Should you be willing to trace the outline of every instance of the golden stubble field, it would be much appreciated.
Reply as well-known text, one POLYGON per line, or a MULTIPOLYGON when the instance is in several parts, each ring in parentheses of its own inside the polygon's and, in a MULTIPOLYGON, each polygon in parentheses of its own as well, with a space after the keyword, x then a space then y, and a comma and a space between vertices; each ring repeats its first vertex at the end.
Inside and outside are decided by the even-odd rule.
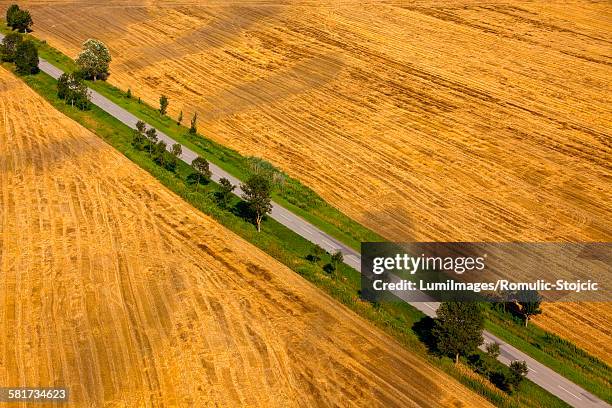
POLYGON ((71 389, 74 406, 268 406, 358 405, 400 406, 480 406, 487 403, 416 356, 268 256, 191 207, 90 132, 63 116, 8 72, 0 68, 0 334, 0 383, 6 385, 65 385, 71 389))
MULTIPOLYGON (((156 106, 161 93, 170 96, 170 114, 200 112, 200 132, 247 155, 262 156, 309 186, 349 216, 392 240, 505 241, 608 241, 612 238, 610 122, 612 11, 611 2, 523 0, 383 1, 208 1, 84 1, 26 2, 33 10, 35 34, 73 57, 84 39, 95 36, 108 44, 114 57, 110 82, 156 106)), ((608 305, 553 305, 536 322, 567 337, 604 359, 612 355, 612 340, 608 305)))

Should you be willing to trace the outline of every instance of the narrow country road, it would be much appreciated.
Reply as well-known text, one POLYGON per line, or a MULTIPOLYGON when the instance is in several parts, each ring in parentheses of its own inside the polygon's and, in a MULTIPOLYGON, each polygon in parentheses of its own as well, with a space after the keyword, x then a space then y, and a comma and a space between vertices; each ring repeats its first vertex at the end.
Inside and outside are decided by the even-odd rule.
MULTIPOLYGON (((560 375, 502 340, 485 331, 484 335, 486 343, 495 342, 500 344, 500 353, 499 361, 508 366, 513 360, 525 360, 529 368, 528 378, 546 390, 574 407, 580 408, 603 407, 609 407, 610 405, 560 375)), ((356 251, 322 231, 274 202, 271 217, 306 239, 320 246, 329 252, 340 250, 344 254, 345 263, 361 272, 361 255, 356 251)), ((140 119, 95 91, 90 89, 92 102, 99 107, 129 127, 135 129, 135 124, 140 119)), ((211 163, 212 179, 217 182, 224 177, 230 180, 233 184, 238 186, 234 193, 241 196, 240 181, 217 166, 211 163)), ((410 304, 432 318, 439 304, 435 302, 410 302, 410 304)), ((45 73, 56 79, 64 72, 45 60, 40 58, 39 68, 45 73)), ((198 155, 183 145, 181 159, 190 164, 198 155)), ((165 141, 169 148, 177 142, 158 130, 158 138, 165 141)), ((404 293, 400 292, 394 294, 402 299, 404 293)), ((5 36, 0 33, 0 41, 5 36)))

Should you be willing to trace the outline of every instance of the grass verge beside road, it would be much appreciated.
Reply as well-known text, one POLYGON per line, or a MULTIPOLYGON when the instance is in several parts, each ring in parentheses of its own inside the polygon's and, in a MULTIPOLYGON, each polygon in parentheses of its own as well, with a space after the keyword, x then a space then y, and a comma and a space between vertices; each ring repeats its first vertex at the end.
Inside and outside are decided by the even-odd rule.
MULTIPOLYGON (((335 273, 326 273, 320 265, 306 260, 312 249, 312 244, 297 234, 270 218, 264 221, 263 232, 257 233, 254 226, 231 210, 240 199, 234 196, 228 210, 220 207, 213 197, 219 186, 212 182, 198 192, 185 180, 191 169, 185 163, 179 162, 177 172, 173 173, 155 164, 147 154, 132 147, 132 130, 96 106, 89 111, 81 111, 66 104, 56 96, 56 81, 42 72, 33 76, 21 77, 27 84, 60 111, 101 137, 135 163, 155 177, 164 185, 204 213, 210 216, 241 237, 260 248, 302 276, 357 313, 390 334, 412 352, 420 356, 497 405, 504 407, 564 407, 568 405, 530 381, 524 381, 519 392, 512 395, 505 394, 494 386, 472 372, 464 364, 455 365, 449 358, 441 358, 431 355, 414 330, 413 326, 425 316, 406 303, 388 303, 376 305, 362 301, 359 296, 360 286, 360 273, 342 263, 335 273)), ((326 255, 322 263, 328 262, 330 256, 326 255)), ((4 68, 13 69, 5 63, 4 68)))

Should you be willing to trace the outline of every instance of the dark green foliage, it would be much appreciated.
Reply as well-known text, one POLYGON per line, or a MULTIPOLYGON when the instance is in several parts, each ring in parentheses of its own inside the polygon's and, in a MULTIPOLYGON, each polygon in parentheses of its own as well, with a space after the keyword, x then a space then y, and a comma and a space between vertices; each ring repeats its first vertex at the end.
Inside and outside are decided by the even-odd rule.
POLYGON ((166 114, 169 103, 169 102, 168 98, 165 95, 161 95, 160 100, 160 107, 159 111, 161 115, 165 115, 166 114))
POLYGON ((338 250, 339 251, 334 252, 331 257, 331 263, 335 271, 337 269, 338 265, 344 262, 344 258, 342 252, 338 250))
POLYGON ((26 10, 20 10, 15 12, 12 18, 12 25, 11 27, 19 32, 25 32, 31 31, 32 24, 33 26, 33 21, 30 12, 26 10))
POLYGON ((327 253, 323 248, 316 244, 313 244, 313 245, 312 249, 310 253, 307 257, 308 260, 314 263, 318 264, 326 253, 327 253))
POLYGON ((16 48, 14 61, 18 72, 22 74, 34 74, 38 72, 38 67, 39 61, 37 48, 33 42, 29 40, 25 40, 18 44, 16 48))
POLYGON ((6 14, 6 22, 9 27, 13 28, 16 12, 17 14, 20 10, 19 6, 17 4, 13 4, 7 9, 6 14))
POLYGON ((233 185, 227 178, 221 178, 219 181, 219 191, 217 196, 222 207, 226 208, 230 199, 232 191, 237 187, 233 185))
POLYGON ((203 182, 209 182, 212 175, 212 173, 209 167, 209 164, 207 160, 199 156, 191 162, 191 166, 194 171, 190 176, 191 180, 195 183, 197 192, 199 185, 203 182))
POLYGON ((7 25, 13 29, 20 32, 24 32, 31 31, 31 26, 33 25, 33 21, 31 15, 29 11, 20 9, 17 4, 12 4, 7 10, 6 15, 6 19, 7 25))
POLYGON ((261 232, 261 222, 266 214, 270 213, 272 209, 271 199, 272 187, 270 179, 263 175, 256 174, 250 177, 245 183, 241 184, 241 188, 243 191, 243 199, 252 213, 258 232, 261 232))
POLYGON ((525 361, 520 361, 516 360, 518 361, 513 361, 510 365, 509 373, 505 376, 505 387, 507 391, 511 393, 517 390, 524 378, 528 373, 528 367, 525 361))
POLYGON ((171 153, 175 158, 179 159, 182 154, 182 148, 181 144, 177 143, 176 143, 172 145, 171 149, 171 153))
POLYGON ((189 132, 191 134, 196 134, 197 132, 197 112, 195 112, 193 117, 191 121, 189 132))
POLYGON ((177 121, 177 125, 181 125, 183 120, 183 111, 181 110, 178 117, 177 121))
POLYGON ((530 291, 526 293, 523 293, 521 297, 525 300, 520 302, 521 309, 521 313, 523 314, 525 321, 525 326, 527 326, 531 316, 541 314, 542 310, 540 309, 541 301, 541 296, 535 291, 530 291))
POLYGON ((143 134, 146 132, 146 124, 144 121, 140 120, 138 121, 137 121, 135 125, 137 131, 143 134))
POLYGON ((131 88, 128 88, 126 95, 127 98, 130 99, 132 98, 132 93, 131 88))
POLYGON ((87 87, 83 80, 80 76, 73 73, 63 73, 60 77, 57 83, 57 94, 59 98, 64 100, 72 106, 75 106, 82 110, 90 109, 90 95, 87 87))
POLYGON ((486 347, 486 352, 488 356, 494 359, 498 358, 500 354, 500 347, 499 343, 495 342, 491 343, 489 343, 486 347))
POLYGON ((156 160, 160 165, 165 166, 166 162, 168 161, 166 156, 165 158, 165 153, 167 153, 167 144, 164 140, 159 140, 154 146, 154 152, 156 159, 156 160))
POLYGON ((4 62, 14 62, 18 46, 23 42, 22 35, 15 33, 10 33, 4 37, 0 46, 0 59, 4 62))
POLYGON ((330 262, 323 267, 324 271, 331 274, 332 274, 332 272, 337 279, 337 274, 335 274, 335 273, 338 268, 338 267, 343 261, 344 260, 343 255, 341 251, 336 251, 331 255, 330 260, 330 262))
POLYGON ((153 148, 157 143, 158 138, 157 135, 156 130, 153 128, 149 128, 145 133, 148 143, 149 156, 152 156, 153 148))
POLYGON ((482 334, 484 327, 484 317, 478 304, 473 302, 443 302, 437 311, 437 315, 432 333, 435 340, 437 348, 442 354, 453 356, 457 364, 460 355, 467 355, 475 351, 484 340, 482 334))

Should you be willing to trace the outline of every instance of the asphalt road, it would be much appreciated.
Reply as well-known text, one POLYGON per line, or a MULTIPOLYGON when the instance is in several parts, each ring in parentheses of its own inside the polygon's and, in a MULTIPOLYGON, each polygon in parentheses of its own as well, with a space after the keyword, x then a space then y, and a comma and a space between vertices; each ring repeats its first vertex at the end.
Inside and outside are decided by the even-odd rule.
MULTIPOLYGON (((487 331, 484 331, 485 343, 496 342, 500 344, 500 353, 499 361, 508 366, 513 360, 523 360, 527 362, 529 369, 528 378, 535 383, 574 407, 580 408, 603 407, 609 407, 610 405, 560 375, 487 331)), ((329 252, 341 251, 344 255, 345 263, 361 272, 361 258, 360 254, 291 212, 274 202, 271 217, 308 240, 319 245, 329 252)), ((135 129, 135 124, 140 119, 93 90, 90 90, 92 103, 96 105, 128 126, 135 129)), ((217 166, 211 163, 212 178, 215 182, 224 177, 237 186, 235 193, 240 196, 240 181, 217 166)), ((410 304, 429 316, 434 317, 439 304, 435 302, 410 302, 410 304)), ((41 58, 39 67, 44 72, 56 79, 64 72, 41 58)), ((181 159, 190 164, 198 155, 183 145, 181 159)), ((158 138, 165 141, 169 148, 177 142, 158 130, 158 138)), ((394 294, 402 299, 403 293, 399 292, 394 294)), ((4 37, 0 33, 0 40, 4 37)))

